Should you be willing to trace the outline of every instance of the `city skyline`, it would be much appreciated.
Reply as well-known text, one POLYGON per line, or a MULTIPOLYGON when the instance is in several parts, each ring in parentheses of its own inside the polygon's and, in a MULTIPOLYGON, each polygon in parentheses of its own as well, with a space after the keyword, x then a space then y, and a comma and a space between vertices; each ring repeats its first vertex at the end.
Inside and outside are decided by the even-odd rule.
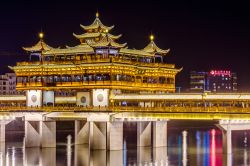
POLYGON ((246 9, 243 4, 236 4, 208 2, 199 2, 195 1, 179 4, 172 2, 167 6, 160 2, 151 3, 146 1, 142 3, 133 3, 133 7, 127 10, 131 3, 127 1, 122 4, 115 2, 111 4, 96 1, 92 2, 73 3, 69 5, 63 4, 51 3, 51 7, 47 10, 45 4, 32 4, 26 3, 18 4, 4 4, 5 8, 1 12, 5 13, 0 18, 5 22, 2 26, 1 37, 2 35, 0 50, 1 54, 5 59, 1 61, 1 71, 7 70, 7 65, 12 65, 19 61, 27 60, 29 55, 22 51, 22 46, 29 46, 38 41, 37 34, 42 30, 45 34, 45 39, 48 44, 54 47, 63 46, 65 43, 71 46, 78 44, 78 41, 74 39, 72 32, 80 32, 79 24, 89 24, 91 20, 95 17, 95 11, 99 11, 100 17, 104 24, 111 25, 116 25, 115 34, 124 34, 120 42, 127 41, 129 47, 133 46, 137 49, 141 49, 148 43, 150 33, 154 34, 156 43, 162 48, 171 48, 170 55, 166 56, 165 61, 168 63, 174 63, 179 67, 183 67, 183 71, 177 75, 177 85, 187 89, 189 82, 188 78, 190 70, 208 70, 213 69, 232 70, 237 73, 239 80, 239 90, 247 90, 250 79, 248 75, 250 68, 248 63, 250 32, 250 24, 246 9), (11 13, 10 7, 17 12, 11 13), (5 52, 12 55, 5 56, 5 52))

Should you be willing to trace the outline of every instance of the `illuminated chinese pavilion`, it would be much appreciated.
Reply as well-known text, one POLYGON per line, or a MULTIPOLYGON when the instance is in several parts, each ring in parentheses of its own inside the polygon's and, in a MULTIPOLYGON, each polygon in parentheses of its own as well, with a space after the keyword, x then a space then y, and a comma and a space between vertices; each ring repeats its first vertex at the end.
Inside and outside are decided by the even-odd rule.
POLYGON ((86 32, 82 34, 72 34, 79 40, 80 44, 73 47, 66 46, 66 48, 55 48, 51 47, 44 42, 43 33, 39 34, 40 39, 38 43, 31 47, 22 48, 30 54, 30 61, 26 62, 20 62, 15 66, 10 68, 14 70, 17 76, 17 90, 27 90, 27 106, 41 106, 50 103, 54 104, 54 100, 55 92, 62 91, 75 91, 77 99, 78 105, 106 106, 109 102, 109 96, 119 93, 160 93, 175 92, 175 76, 182 69, 176 69, 174 64, 166 64, 163 62, 164 56, 167 56, 169 49, 165 50, 161 49, 155 44, 153 36, 151 34, 149 43, 144 49, 131 49, 127 47, 127 43, 119 43, 117 40, 123 35, 114 35, 110 33, 114 26, 105 26, 101 21, 97 12, 95 20, 90 26, 79 25, 86 32))

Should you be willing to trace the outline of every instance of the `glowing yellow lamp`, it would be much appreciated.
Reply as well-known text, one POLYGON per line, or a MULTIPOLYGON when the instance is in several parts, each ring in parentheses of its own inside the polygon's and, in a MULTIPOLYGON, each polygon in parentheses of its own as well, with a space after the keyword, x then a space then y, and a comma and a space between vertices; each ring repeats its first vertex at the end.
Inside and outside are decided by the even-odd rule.
POLYGON ((154 39, 154 37, 151 33, 150 38, 150 40, 153 41, 154 39))
POLYGON ((41 39, 45 36, 44 35, 41 31, 39 34, 39 38, 41 39))

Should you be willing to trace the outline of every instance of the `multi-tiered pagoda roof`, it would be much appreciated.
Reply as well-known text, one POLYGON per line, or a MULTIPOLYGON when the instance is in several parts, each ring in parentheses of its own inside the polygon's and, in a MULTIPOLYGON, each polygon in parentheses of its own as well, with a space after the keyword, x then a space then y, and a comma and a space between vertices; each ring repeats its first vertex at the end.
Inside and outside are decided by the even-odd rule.
POLYGON ((118 43, 117 40, 122 36, 121 34, 117 35, 114 35, 109 32, 114 28, 114 25, 110 26, 107 26, 102 23, 99 17, 99 14, 97 14, 95 19, 92 24, 86 26, 84 25, 80 25, 80 27, 86 32, 82 34, 77 34, 73 33, 73 36, 77 38, 80 42, 80 44, 73 47, 66 46, 68 47, 64 48, 53 48, 46 44, 42 38, 35 46, 31 47, 27 47, 23 48, 24 50, 32 52, 35 51, 42 51, 42 52, 45 56, 48 55, 54 55, 54 56, 58 55, 81 54, 90 54, 95 52, 95 49, 100 48, 113 48, 118 50, 119 54, 123 54, 133 56, 144 56, 153 57, 156 55, 166 55, 169 51, 169 49, 165 50, 159 48, 155 43, 153 39, 150 42, 144 49, 130 49, 127 47, 127 43, 118 43))

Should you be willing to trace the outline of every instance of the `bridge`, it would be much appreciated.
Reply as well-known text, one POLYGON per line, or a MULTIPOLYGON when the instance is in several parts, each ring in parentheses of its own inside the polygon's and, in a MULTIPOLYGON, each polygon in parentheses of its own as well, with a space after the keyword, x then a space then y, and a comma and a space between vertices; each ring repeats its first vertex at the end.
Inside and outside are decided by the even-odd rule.
POLYGON ((232 131, 239 130, 246 130, 250 129, 250 94, 245 93, 219 94, 201 94, 183 93, 177 94, 173 93, 166 94, 111 94, 107 105, 97 106, 93 104, 84 106, 77 103, 77 96, 61 97, 63 96, 54 96, 54 105, 42 105, 40 106, 28 105, 28 96, 21 95, 5 96, 0 96, 0 115, 1 123, 0 138, 1 142, 5 142, 5 125, 18 118, 22 118, 25 124, 25 147, 56 147, 56 121, 66 121, 71 120, 75 121, 75 144, 88 144, 93 149, 98 149, 119 150, 123 148, 123 124, 132 122, 137 124, 137 146, 142 147, 146 146, 161 147, 167 146, 167 123, 172 120, 211 120, 215 121, 217 126, 223 131, 223 146, 225 153, 232 153, 231 137, 232 131), (151 131, 153 133, 151 139, 151 131))

